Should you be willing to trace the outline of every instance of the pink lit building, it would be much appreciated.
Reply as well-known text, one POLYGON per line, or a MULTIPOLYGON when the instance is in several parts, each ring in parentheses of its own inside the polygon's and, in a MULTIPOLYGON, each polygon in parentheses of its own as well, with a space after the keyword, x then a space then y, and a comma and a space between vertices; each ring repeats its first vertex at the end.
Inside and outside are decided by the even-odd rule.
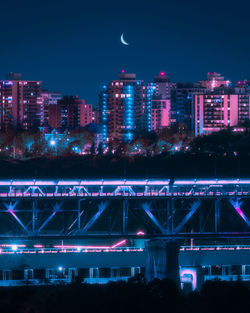
POLYGON ((170 100, 152 100, 151 119, 151 130, 156 131, 164 127, 166 127, 170 126, 171 121, 170 100))
POLYGON ((65 96, 55 104, 49 106, 49 125, 53 128, 64 128, 62 129, 70 128, 83 127, 91 123, 92 123, 92 104, 86 104, 84 100, 80 99, 76 96, 65 96))
POLYGON ((154 84, 155 88, 154 93, 154 98, 163 99, 170 99, 171 97, 171 91, 176 88, 176 83, 171 82, 170 76, 167 76, 165 72, 160 72, 160 74, 159 75, 154 77, 154 84))
POLYGON ((154 77, 154 94, 152 99, 151 114, 151 130, 156 131, 165 127, 169 127, 171 123, 171 91, 176 88, 176 84, 171 82, 170 77, 165 74, 165 72, 160 72, 160 74, 154 77))
POLYGON ((207 76, 207 80, 202 80, 199 82, 201 86, 202 87, 208 89, 212 91, 216 88, 223 87, 230 87, 228 86, 232 83, 228 80, 225 80, 223 76, 221 76, 221 74, 215 72, 213 73, 208 72, 207 76))
POLYGON ((40 95, 41 101, 41 126, 43 126, 45 127, 49 125, 49 107, 57 105, 58 101, 62 99, 62 94, 59 92, 51 92, 47 90, 43 90, 40 95))
POLYGON ((80 126, 83 127, 84 127, 89 124, 93 122, 92 119, 93 113, 92 108, 92 104, 86 104, 84 100, 83 101, 80 105, 80 126))
POLYGON ((0 81, 0 129, 5 130, 11 127, 15 128, 20 127, 27 129, 40 126, 41 112, 41 101, 40 97, 41 87, 41 81, 27 81, 21 79, 21 74, 10 73, 7 77, 9 79, 0 81))
POLYGON ((249 96, 247 93, 243 94, 220 94, 209 93, 201 95, 195 95, 195 135, 207 134, 227 128, 233 126, 237 125, 245 120, 250 118, 249 101, 249 96))

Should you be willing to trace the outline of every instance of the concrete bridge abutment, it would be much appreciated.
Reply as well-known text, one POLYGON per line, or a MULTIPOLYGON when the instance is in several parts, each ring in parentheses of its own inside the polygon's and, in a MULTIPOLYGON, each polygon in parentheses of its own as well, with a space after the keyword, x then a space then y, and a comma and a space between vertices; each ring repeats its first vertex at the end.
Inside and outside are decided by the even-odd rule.
POLYGON ((151 239, 146 242, 146 278, 147 282, 151 281, 156 278, 161 279, 167 278, 173 280, 176 284, 179 289, 180 287, 179 262, 178 260, 179 248, 180 244, 176 241, 163 239, 151 239))

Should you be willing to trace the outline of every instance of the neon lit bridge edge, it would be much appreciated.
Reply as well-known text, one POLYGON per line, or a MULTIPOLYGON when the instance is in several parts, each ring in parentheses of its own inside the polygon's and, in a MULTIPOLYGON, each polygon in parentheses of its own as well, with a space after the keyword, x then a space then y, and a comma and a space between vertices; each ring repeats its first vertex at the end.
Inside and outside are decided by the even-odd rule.
POLYGON ((43 197, 48 198, 54 197, 58 198, 63 197, 88 197, 92 198, 105 197, 134 197, 138 198, 169 197, 228 197, 237 196, 246 197, 250 196, 250 178, 248 179, 177 179, 173 180, 167 179, 98 179, 60 180, 26 179, 0 180, 0 198, 16 198, 35 197, 39 198, 43 197))

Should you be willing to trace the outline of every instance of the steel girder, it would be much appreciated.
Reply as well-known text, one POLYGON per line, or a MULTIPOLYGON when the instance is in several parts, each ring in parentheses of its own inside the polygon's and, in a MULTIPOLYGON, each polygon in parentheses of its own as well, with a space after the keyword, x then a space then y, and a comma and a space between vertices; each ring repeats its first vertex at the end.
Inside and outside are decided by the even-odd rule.
POLYGON ((242 205, 245 201, 249 201, 247 197, 240 198, 228 197, 205 198, 203 196, 184 199, 174 197, 163 199, 146 199, 122 198, 110 198, 109 200, 82 198, 73 199, 35 198, 20 198, 16 201, 10 201, 9 198, 0 199, 0 212, 12 218, 0 219, 0 238, 11 237, 28 238, 35 237, 46 238, 59 237, 69 238, 73 237, 92 238, 122 237, 126 236, 138 238, 137 231, 142 230, 146 237, 170 237, 174 238, 203 237, 239 237, 250 238, 249 212, 243 212, 242 205), (232 214, 238 215, 245 221, 243 226, 239 219, 232 219, 233 223, 224 220, 232 214), (109 217, 117 224, 111 230, 107 222, 109 217), (230 207, 234 207, 236 214, 230 207))

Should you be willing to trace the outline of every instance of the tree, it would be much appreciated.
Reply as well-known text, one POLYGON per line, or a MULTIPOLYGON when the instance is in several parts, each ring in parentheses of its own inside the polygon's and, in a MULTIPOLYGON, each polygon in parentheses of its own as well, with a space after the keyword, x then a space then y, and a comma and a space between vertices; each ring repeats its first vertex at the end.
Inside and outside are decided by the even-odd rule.
POLYGON ((98 146, 98 155, 101 156, 103 155, 103 144, 101 141, 98 146))
POLYGON ((93 139, 92 144, 90 150, 91 157, 92 155, 93 157, 96 153, 96 144, 94 140, 93 139))
POLYGON ((108 144, 107 156, 108 155, 112 155, 113 153, 113 144, 111 140, 108 144))

